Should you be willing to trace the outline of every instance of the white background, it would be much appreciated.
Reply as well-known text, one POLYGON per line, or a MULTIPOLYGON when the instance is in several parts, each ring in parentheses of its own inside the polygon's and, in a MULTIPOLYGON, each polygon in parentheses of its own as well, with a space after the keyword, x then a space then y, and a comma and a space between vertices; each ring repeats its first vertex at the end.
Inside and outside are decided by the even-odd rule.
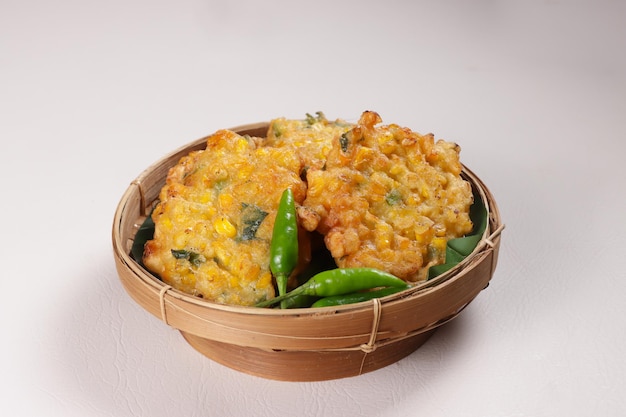
POLYGON ((58 1, 0 0, 0 233, 1 303, 0 407, 6 416, 517 416, 622 416, 626 414, 625 314, 626 276, 626 197, 624 192, 626 143, 626 4, 621 1, 488 1, 235 1, 165 0, 58 1), (275 382, 233 371, 203 357, 186 344, 178 332, 142 310, 124 291, 115 272, 111 243, 113 211, 130 182, 150 164, 176 148, 216 130, 280 116, 302 118, 306 112, 324 111, 328 117, 354 120, 367 109, 379 112, 386 123, 396 123, 461 144, 463 162, 482 178, 497 199, 505 225, 498 268, 491 283, 457 319, 440 329, 422 348, 394 365, 359 377, 316 383, 275 382))

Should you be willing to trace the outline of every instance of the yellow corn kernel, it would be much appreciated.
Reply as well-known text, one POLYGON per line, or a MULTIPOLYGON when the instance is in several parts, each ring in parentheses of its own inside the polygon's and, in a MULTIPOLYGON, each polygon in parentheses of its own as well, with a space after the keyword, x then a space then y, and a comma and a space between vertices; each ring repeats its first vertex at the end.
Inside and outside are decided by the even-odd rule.
POLYGON ((228 278, 228 286, 231 288, 239 288, 241 287, 239 278, 238 277, 234 275, 230 275, 228 278))
POLYGON ((194 287, 196 282, 196 278, 195 274, 190 271, 186 271, 185 273, 181 273, 181 279, 180 277, 181 283, 182 285, 189 288, 193 288, 194 287))
POLYGON ((385 250, 381 250, 378 252, 378 256, 380 260, 386 263, 391 263, 395 261, 396 259, 396 253, 394 250, 390 249, 383 249, 385 250))
POLYGON ((414 227, 415 239, 420 245, 427 244, 434 236, 434 230, 433 226, 435 225, 433 221, 426 217, 420 216, 415 223, 414 227))
POLYGON ((435 224, 434 226, 435 234, 437 237, 445 237, 446 235, 446 229, 444 225, 439 224, 435 224))
POLYGON ((381 132, 376 136, 379 136, 375 139, 377 139, 379 145, 383 145, 388 142, 393 140, 393 135, 392 133, 387 131, 388 132, 381 132))
POLYGON ((225 210, 229 210, 227 209, 233 205, 234 199, 232 195, 230 194, 223 193, 218 196, 218 201, 220 209, 225 210))
POLYGON ((204 215, 205 217, 203 218, 207 219, 213 217, 217 212, 216 208, 212 205, 207 204, 204 208, 205 212, 204 215))
POLYGON ((385 185, 375 181, 371 181, 368 185, 368 199, 373 202, 379 202, 384 200, 389 192, 385 185))
POLYGON ((406 168, 400 164, 393 164, 389 171, 390 174, 395 176, 401 173, 406 168))
POLYGON ((371 158, 374 153, 372 149, 361 146, 362 147, 359 147, 354 158, 354 164, 357 168, 364 163, 368 162, 371 158))
POLYGON ((384 154, 388 155, 394 152, 397 148, 397 144, 394 139, 392 132, 386 132, 378 137, 379 148, 384 154))
POLYGON ((411 240, 404 238, 406 239, 400 239, 396 246, 396 249, 399 250, 407 250, 411 244, 411 240))
POLYGON ((172 221, 167 217, 163 216, 160 221, 160 226, 162 230, 168 230, 168 231, 172 229, 173 225, 172 221))
POLYGON ((197 197, 197 201, 202 204, 208 204, 210 203, 212 198, 212 194, 208 192, 201 192, 197 197))
POLYGON ((274 162, 275 160, 275 164, 279 166, 283 166, 288 165, 289 159, 287 154, 283 152, 283 153, 274 154, 273 157, 274 162))
POLYGON ((237 140, 235 149, 237 153, 241 153, 245 152, 248 148, 249 146, 247 141, 245 138, 241 137, 241 138, 237 140))
POLYGON ((173 241, 175 247, 182 247, 186 246, 187 241, 188 237, 186 233, 182 232, 183 233, 177 233, 174 237, 173 241))
POLYGON ((381 251, 392 248, 391 247, 393 236, 393 232, 392 228, 388 224, 381 222, 377 223, 375 228, 376 238, 375 238, 377 250, 381 251))
POLYGON ((222 245, 219 246, 213 245, 214 252, 215 256, 214 255, 214 260, 216 264, 225 269, 230 269, 232 262, 232 258, 230 255, 222 245))
POLYGON ((418 198, 413 194, 411 194, 406 198, 406 202, 407 206, 416 206, 419 202, 418 198))
POLYGON ((436 249, 442 253, 445 253, 447 243, 447 239, 442 237, 434 237, 429 245, 436 249))
POLYGON ((328 191, 333 194, 337 192, 341 189, 343 184, 340 180, 333 178, 329 178, 327 182, 328 182, 328 191))
POLYGON ((259 275, 261 271, 260 265, 257 263, 255 263, 248 261, 245 269, 246 273, 246 276, 251 280, 255 279, 260 276, 259 275))
POLYGON ((228 238, 232 238, 236 236, 236 229, 234 225, 226 218, 222 216, 220 217, 214 222, 214 226, 217 233, 223 236, 228 238))
POLYGON ((244 165, 239 167, 239 169, 237 173, 238 178, 241 179, 249 178, 251 175, 254 168, 252 165, 248 164, 249 165, 244 165))
POLYGON ((319 175, 311 176, 309 179, 307 194, 310 197, 317 197, 324 191, 325 180, 321 174, 319 175))
POLYGON ((258 282, 257 285, 258 288, 266 288, 272 285, 272 277, 271 273, 268 271, 263 273, 260 277, 258 282))

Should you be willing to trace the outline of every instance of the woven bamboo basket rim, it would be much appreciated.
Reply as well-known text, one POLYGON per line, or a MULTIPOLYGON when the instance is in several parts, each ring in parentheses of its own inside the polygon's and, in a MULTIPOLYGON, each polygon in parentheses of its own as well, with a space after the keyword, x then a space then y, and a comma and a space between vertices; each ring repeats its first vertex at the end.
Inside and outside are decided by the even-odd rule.
MULTIPOLYGON (((132 258, 130 251, 135 234, 155 203, 168 171, 181 157, 194 150, 205 149, 207 136, 179 148, 145 169, 130 185, 121 198, 114 216, 112 234, 112 240, 117 271, 124 288, 134 300, 150 313, 185 334, 204 339, 237 346, 272 351, 328 352, 358 350, 367 352, 429 332, 455 318, 489 283, 497 264, 501 233, 504 228, 497 205, 486 185, 465 165, 462 174, 472 185, 482 198, 488 214, 488 223, 482 238, 472 253, 455 267, 433 279, 396 294, 364 303, 332 307, 282 310, 217 304, 176 290, 153 275, 132 258)), ((238 134, 264 137, 270 123, 262 122, 230 128, 238 134)))

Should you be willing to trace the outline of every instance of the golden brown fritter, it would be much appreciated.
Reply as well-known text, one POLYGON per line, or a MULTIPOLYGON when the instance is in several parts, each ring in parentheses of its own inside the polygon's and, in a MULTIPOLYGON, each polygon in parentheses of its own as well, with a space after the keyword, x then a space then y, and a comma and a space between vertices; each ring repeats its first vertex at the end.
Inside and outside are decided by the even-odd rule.
POLYGON ((339 119, 332 121, 328 121, 322 112, 317 112, 315 117, 307 113, 306 119, 298 120, 278 118, 271 121, 268 129, 266 146, 288 147, 294 150, 301 159, 305 170, 322 168, 326 161, 326 157, 332 146, 333 141, 350 129, 354 125, 339 119))
POLYGON ((252 305, 274 296, 274 282, 269 269, 269 251, 274 220, 282 191, 289 186, 294 192, 300 225, 300 270, 310 259, 311 233, 323 236, 324 242, 339 267, 372 267, 382 269, 408 281, 424 280, 429 266, 444 262, 447 240, 469 233, 473 227, 468 215, 473 196, 469 183, 461 178, 460 149, 456 144, 440 140, 435 142, 433 135, 422 135, 394 124, 384 126, 377 112, 364 112, 356 125, 341 121, 329 122, 321 112, 304 120, 273 119, 266 138, 243 137, 229 130, 220 130, 208 138, 206 150, 191 152, 171 168, 152 216, 155 224, 154 238, 145 245, 143 261, 147 268, 174 288, 219 303, 238 305, 252 305))
POLYGON ((296 202, 300 203, 305 199, 306 186, 299 176, 302 168, 300 160, 289 149, 258 146, 262 139, 247 138, 227 130, 221 130, 208 138, 206 150, 193 152, 182 158, 178 164, 171 168, 152 216, 155 224, 154 239, 146 243, 143 261, 147 268, 174 288, 219 303, 239 305, 251 305, 274 296, 274 288, 269 266, 269 249, 276 210, 282 191, 288 187, 292 188, 296 202))
POLYGON ((470 184, 460 177, 462 167, 459 161, 460 148, 456 144, 440 140, 435 142, 433 135, 422 135, 394 124, 384 126, 379 115, 374 112, 364 112, 355 127, 335 140, 328 154, 324 169, 310 169, 307 174, 307 196, 299 212, 303 226, 310 231, 316 230, 325 236, 325 243, 339 267, 376 267, 409 281, 425 280, 428 266, 444 262, 447 239, 463 236, 473 228, 468 212, 473 198, 470 184))

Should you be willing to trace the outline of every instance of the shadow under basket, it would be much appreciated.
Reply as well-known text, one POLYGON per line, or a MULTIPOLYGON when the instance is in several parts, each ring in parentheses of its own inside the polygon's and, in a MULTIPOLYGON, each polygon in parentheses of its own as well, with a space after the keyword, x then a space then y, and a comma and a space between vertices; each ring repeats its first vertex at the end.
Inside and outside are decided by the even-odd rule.
MULTIPOLYGON (((155 203, 170 168, 191 151, 206 148, 206 137, 178 149, 149 167, 134 180, 121 198, 114 217, 112 236, 115 261, 120 280, 128 294, 146 310, 180 332, 186 341, 201 354, 232 369, 269 379, 289 381, 321 381, 355 376, 376 370, 398 361, 418 349, 438 328, 454 318, 488 285, 496 267, 503 225, 493 196, 479 178, 464 166, 463 175, 480 195, 488 212, 488 224, 480 242, 472 253, 455 267, 437 277, 406 290, 380 299, 344 306, 285 310, 223 305, 206 301, 174 289, 157 278, 135 261, 130 254, 135 235, 155 203)), ((240 134, 265 137, 269 123, 257 123, 230 129, 240 134)))

